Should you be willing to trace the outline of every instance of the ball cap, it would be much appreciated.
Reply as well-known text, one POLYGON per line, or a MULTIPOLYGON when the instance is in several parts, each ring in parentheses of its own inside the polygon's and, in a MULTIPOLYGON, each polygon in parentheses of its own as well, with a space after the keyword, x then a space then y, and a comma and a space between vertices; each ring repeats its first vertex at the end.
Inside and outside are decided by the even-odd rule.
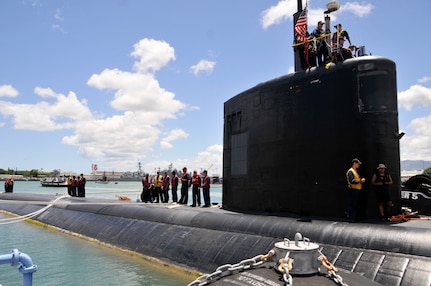
POLYGON ((386 166, 383 164, 379 164, 377 168, 378 169, 386 169, 386 166))
POLYGON ((359 159, 355 158, 352 160, 352 163, 355 163, 362 164, 362 163, 359 159))

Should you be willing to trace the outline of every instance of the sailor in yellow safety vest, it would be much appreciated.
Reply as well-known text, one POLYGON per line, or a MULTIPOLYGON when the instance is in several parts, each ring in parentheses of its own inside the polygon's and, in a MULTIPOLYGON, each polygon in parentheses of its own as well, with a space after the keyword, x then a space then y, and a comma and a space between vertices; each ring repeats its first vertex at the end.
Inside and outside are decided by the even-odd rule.
POLYGON ((359 165, 363 163, 358 159, 356 158, 352 160, 352 165, 350 169, 346 172, 346 176, 348 188, 349 196, 348 219, 352 221, 360 220, 359 219, 358 215, 359 211, 359 206, 361 201, 362 191, 362 186, 365 182, 365 178, 361 178, 358 172, 359 165))

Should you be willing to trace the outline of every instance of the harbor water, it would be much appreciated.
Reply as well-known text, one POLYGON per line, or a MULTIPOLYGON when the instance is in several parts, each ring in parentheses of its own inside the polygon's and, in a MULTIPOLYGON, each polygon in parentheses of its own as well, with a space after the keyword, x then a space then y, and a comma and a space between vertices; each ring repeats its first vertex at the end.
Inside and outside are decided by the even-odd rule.
MULTIPOLYGON (((86 192, 86 197, 92 198, 117 199, 117 196, 125 196, 134 201, 139 198, 142 191, 142 183, 138 181, 112 181, 107 184, 102 183, 98 183, 94 181, 88 181, 85 188, 86 192)), ((67 194, 67 190, 66 187, 42 187, 39 181, 15 181, 14 186, 14 193, 32 193, 49 194, 53 195, 58 194, 67 194)), ((221 203, 222 199, 222 184, 212 184, 210 194, 212 203, 221 203)), ((190 205, 192 199, 191 192, 191 188, 189 188, 189 195, 188 197, 190 205)), ((171 191, 169 191, 169 201, 172 201, 171 191)), ((179 184, 177 193, 180 198, 180 186, 179 184)), ((201 201, 203 202, 202 190, 201 192, 201 201)))
MULTIPOLYGON (((119 285, 186 285, 196 278, 187 272, 139 255, 122 251, 99 243, 43 226, 23 221, 9 224, 2 223, 7 216, 0 213, 0 255, 9 254, 14 249, 29 255, 38 269, 33 275, 33 285, 119 285)), ((94 198, 115 199, 119 196, 126 196, 134 200, 138 198, 142 188, 140 182, 111 182, 107 184, 101 184, 94 182, 88 182, 86 186, 86 197, 94 198)), ((14 193, 66 194, 66 188, 42 187, 38 181, 15 181, 14 193)), ((13 267, 9 264, 1 264, 0 269, 0 286, 22 285, 22 274, 18 271, 17 267, 13 267)), ((221 203, 221 185, 213 185, 211 189, 211 201, 221 203)))

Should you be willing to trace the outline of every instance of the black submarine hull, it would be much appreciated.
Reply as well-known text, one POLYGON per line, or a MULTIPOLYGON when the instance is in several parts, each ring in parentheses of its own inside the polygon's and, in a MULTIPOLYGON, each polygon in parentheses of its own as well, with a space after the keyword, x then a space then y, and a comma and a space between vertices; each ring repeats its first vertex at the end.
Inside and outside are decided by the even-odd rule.
MULTIPOLYGON (((321 219, 304 220, 299 217, 269 216, 260 213, 250 214, 238 213, 217 208, 193 208, 169 204, 143 204, 84 198, 66 198, 32 219, 38 221, 99 240, 99 241, 147 255, 168 262, 207 273, 211 273, 219 266, 228 263, 235 263, 257 255, 266 253, 278 242, 299 232, 320 245, 321 250, 336 267, 360 274, 369 279, 383 285, 423 285, 429 286, 431 282, 431 228, 430 221, 421 220, 391 225, 381 224, 353 223, 321 219)), ((1 193, 0 198, 0 209, 19 215, 29 214, 42 208, 56 197, 52 196, 35 194, 1 193)))
POLYGON ((363 187, 364 199, 362 205, 363 217, 378 217, 377 204, 370 182, 378 164, 385 163, 395 183, 391 187, 395 214, 401 209, 401 194, 398 116, 397 104, 396 67, 394 62, 384 57, 362 56, 334 64, 292 73, 260 84, 233 97, 224 103, 223 207, 234 210, 277 212, 334 217, 344 217, 348 202, 346 173, 350 166, 353 158, 359 158, 363 163, 359 170, 360 175, 368 180, 363 187))

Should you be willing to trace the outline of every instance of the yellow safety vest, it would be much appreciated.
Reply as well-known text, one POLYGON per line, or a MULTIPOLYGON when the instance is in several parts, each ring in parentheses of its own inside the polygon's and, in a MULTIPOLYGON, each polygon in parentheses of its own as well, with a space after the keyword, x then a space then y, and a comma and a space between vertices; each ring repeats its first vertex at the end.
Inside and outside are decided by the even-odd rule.
POLYGON ((349 179, 348 173, 351 171, 352 172, 354 176, 354 180, 360 181, 361 178, 360 177, 356 170, 354 168, 350 168, 346 173, 346 176, 348 187, 354 189, 361 190, 362 188, 362 184, 360 183, 356 184, 352 184, 349 179))
POLYGON ((156 176, 154 184, 155 187, 162 187, 162 181, 163 183, 162 176, 160 175, 158 176, 156 176))

